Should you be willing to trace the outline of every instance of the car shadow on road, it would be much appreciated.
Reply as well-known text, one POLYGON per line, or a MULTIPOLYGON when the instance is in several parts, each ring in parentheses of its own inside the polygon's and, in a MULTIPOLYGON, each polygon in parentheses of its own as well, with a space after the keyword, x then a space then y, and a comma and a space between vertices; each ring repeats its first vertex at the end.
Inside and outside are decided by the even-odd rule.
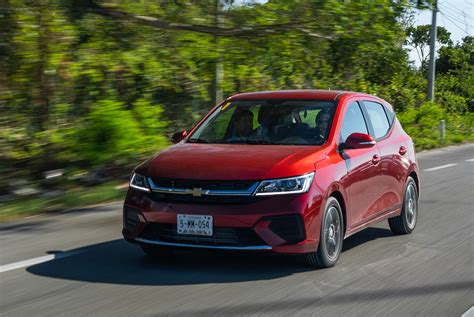
POLYGON ((357 247, 370 241, 376 240, 382 238, 395 237, 391 230, 385 228, 369 227, 349 237, 344 240, 343 248, 342 252, 345 252, 357 247))
MULTIPOLYGON (((164 258, 151 259, 143 254, 142 250, 138 246, 130 244, 121 239, 106 242, 66 251, 75 255, 63 257, 26 268, 28 272, 39 276, 62 279, 96 283, 124 284, 129 285, 183 285, 213 283, 224 283, 263 280, 275 279, 301 272, 316 270, 304 265, 300 257, 267 255, 256 253, 210 252, 202 250, 193 251, 181 250, 176 252, 176 256, 169 259, 164 258)), ((365 242, 375 239, 379 236, 384 237, 388 235, 383 229, 371 228, 364 234, 357 234, 347 239, 348 246, 344 249, 350 249, 365 242)), ((50 253, 59 254, 55 251, 50 253)))
POLYGON ((298 263, 290 257, 243 253, 209 252, 199 250, 195 252, 179 251, 172 259, 149 259, 138 246, 130 244, 121 239, 119 239, 68 251, 77 254, 28 267, 27 271, 36 275, 54 278, 97 283, 103 283, 137 285, 180 285, 235 282, 273 279, 312 269, 298 263))

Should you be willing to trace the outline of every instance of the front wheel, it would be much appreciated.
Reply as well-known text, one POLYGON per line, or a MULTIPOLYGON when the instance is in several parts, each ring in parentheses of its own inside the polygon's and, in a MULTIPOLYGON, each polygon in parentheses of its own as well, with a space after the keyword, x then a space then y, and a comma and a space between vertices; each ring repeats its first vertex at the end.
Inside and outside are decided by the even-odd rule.
POLYGON ((418 214, 418 194, 416 184, 412 177, 408 177, 405 188, 403 205, 402 206, 401 214, 397 217, 389 218, 388 221, 391 231, 395 234, 408 234, 412 232, 416 226, 418 214))
POLYGON ((306 261, 310 266, 324 268, 331 267, 335 265, 341 253, 343 241, 343 220, 342 211, 339 202, 334 197, 330 197, 326 203, 326 206, 321 224, 320 239, 319 246, 317 252, 314 252, 306 254, 306 261))

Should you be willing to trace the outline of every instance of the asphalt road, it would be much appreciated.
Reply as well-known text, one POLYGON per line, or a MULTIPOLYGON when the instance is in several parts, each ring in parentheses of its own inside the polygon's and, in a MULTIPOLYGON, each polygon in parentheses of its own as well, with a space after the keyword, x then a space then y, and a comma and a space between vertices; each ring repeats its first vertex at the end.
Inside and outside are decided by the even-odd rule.
POLYGON ((393 236, 386 222, 363 231, 345 240, 343 253, 335 268, 314 271, 289 257, 252 255, 247 254, 181 253, 172 261, 153 261, 146 258, 138 247, 128 244, 121 239, 121 204, 115 204, 66 213, 40 216, 0 225, 0 314, 6 316, 100 315, 111 316, 165 315, 169 316, 216 315, 222 316, 243 315, 339 315, 460 316, 474 304, 474 144, 421 153, 418 157, 422 171, 422 185, 418 225, 413 234, 404 236, 393 236), (40 263, 46 257, 56 259, 40 263))

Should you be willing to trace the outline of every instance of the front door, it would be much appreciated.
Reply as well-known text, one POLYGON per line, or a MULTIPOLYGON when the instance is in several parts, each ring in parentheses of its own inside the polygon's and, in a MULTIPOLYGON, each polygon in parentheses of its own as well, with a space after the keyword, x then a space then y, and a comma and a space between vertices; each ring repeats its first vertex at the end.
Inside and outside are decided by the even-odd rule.
MULTIPOLYGON (((343 181, 348 194, 347 219, 347 227, 348 231, 356 227, 362 223, 375 213, 380 210, 380 169, 379 167, 380 153, 377 145, 371 148, 361 149, 347 149, 340 153, 346 165, 347 174, 343 181)), ((347 106, 342 125, 339 140, 340 144, 344 142, 350 134, 356 132, 369 134, 368 125, 358 102, 353 101, 347 106)))
POLYGON ((387 212, 392 211, 401 207, 403 196, 403 189, 405 182, 405 178, 406 168, 404 167, 403 156, 406 152, 404 140, 398 135, 396 130, 392 131, 391 127, 395 123, 394 118, 382 104, 376 102, 363 100, 363 106, 370 122, 370 133, 376 140, 380 151, 381 191, 381 212, 387 212))

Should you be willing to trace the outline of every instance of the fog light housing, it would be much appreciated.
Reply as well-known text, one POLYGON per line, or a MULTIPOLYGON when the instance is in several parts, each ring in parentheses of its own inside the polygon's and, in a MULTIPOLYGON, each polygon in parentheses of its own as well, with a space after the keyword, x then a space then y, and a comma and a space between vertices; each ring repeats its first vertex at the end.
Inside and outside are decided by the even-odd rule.
POLYGON ((262 218, 262 221, 270 221, 268 228, 274 233, 286 241, 287 244, 294 244, 305 240, 306 236, 305 228, 304 223, 300 215, 295 214, 293 215, 271 216, 262 218))
POLYGON ((140 223, 139 213, 138 209, 128 207, 124 207, 123 218, 123 225, 124 229, 125 229, 131 233, 133 233, 138 227, 140 223))

